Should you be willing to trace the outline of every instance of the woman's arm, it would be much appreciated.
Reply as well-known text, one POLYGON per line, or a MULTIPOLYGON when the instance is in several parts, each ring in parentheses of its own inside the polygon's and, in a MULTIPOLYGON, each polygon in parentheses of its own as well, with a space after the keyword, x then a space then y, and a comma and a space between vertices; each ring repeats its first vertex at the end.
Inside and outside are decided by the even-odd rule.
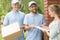
POLYGON ((47 30, 41 30, 45 32, 46 32, 49 37, 50 37, 50 30, 48 26, 40 25, 40 27, 45 29, 47 30))

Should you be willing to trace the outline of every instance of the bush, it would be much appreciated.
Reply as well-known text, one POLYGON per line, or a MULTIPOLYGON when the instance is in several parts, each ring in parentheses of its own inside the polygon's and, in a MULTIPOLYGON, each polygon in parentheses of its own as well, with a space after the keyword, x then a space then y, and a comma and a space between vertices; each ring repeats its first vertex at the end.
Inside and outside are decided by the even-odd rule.
MULTIPOLYGON (((7 13, 11 10, 11 0, 0 0, 0 18, 3 14, 4 15, 7 13)), ((20 0, 21 4, 20 2, 21 6, 21 9, 19 9, 27 14, 28 12, 29 14, 28 6, 28 2, 33 1, 31 0, 20 0)), ((43 4, 44 0, 33 0, 36 1, 38 6, 38 10, 40 13, 44 13, 44 2, 43 4)))

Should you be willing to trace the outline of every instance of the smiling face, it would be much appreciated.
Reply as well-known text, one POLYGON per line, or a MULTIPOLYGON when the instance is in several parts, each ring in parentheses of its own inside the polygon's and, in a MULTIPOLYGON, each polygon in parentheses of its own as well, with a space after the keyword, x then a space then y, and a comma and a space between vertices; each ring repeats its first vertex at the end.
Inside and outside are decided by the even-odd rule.
POLYGON ((56 19, 54 20, 60 19, 60 5, 52 4, 54 5, 50 5, 48 8, 49 13, 50 17, 54 17, 56 19))
POLYGON ((18 2, 14 4, 12 4, 12 8, 17 11, 19 8, 19 3, 18 2))
POLYGON ((30 6, 29 9, 31 12, 36 13, 37 11, 37 6, 38 5, 34 4, 30 6))
POLYGON ((50 17, 55 17, 55 15, 56 15, 54 10, 52 10, 49 6, 48 10, 50 17))
POLYGON ((49 9, 48 10, 50 17, 54 17, 54 16, 53 12, 49 9))

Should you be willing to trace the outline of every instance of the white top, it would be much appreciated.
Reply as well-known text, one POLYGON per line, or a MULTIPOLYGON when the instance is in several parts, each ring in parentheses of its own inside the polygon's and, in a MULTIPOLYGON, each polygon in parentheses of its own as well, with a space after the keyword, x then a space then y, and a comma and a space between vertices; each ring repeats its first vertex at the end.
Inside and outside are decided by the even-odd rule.
POLYGON ((56 20, 58 21, 54 21, 49 25, 50 31, 50 40, 60 40, 60 20, 56 20))

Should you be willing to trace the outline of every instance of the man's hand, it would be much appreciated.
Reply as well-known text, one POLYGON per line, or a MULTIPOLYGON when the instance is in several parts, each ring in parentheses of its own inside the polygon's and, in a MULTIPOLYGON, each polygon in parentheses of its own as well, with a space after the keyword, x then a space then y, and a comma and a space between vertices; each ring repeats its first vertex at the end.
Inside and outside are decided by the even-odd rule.
POLYGON ((45 29, 41 31, 45 32, 43 31, 49 31, 50 30, 48 26, 40 25, 40 29, 41 28, 45 29))
POLYGON ((30 30, 35 28, 35 25, 24 25, 24 30, 30 30))
POLYGON ((42 25, 40 25, 40 27, 45 28, 48 26, 42 25))
POLYGON ((41 28, 44 28, 49 30, 49 27, 48 26, 40 25, 41 28))
POLYGON ((30 28, 33 29, 35 28, 35 25, 30 25, 30 28))

